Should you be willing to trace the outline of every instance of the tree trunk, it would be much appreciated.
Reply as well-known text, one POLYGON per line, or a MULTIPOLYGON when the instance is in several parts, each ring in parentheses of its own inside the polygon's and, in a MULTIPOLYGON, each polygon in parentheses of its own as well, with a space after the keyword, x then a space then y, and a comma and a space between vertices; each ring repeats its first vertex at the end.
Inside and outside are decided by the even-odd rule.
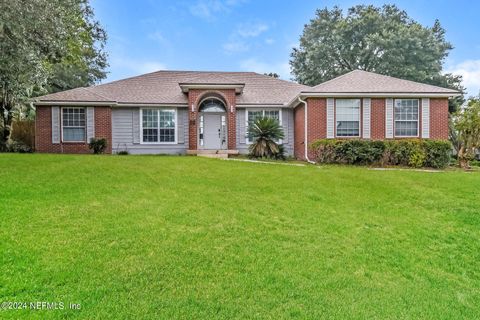
POLYGON ((459 163, 459 165, 462 169, 466 170, 470 169, 470 167, 467 153, 464 146, 461 146, 458 151, 457 155, 459 163))
POLYGON ((0 118, 2 121, 2 126, 0 129, 0 151, 5 151, 8 140, 9 141, 12 129, 13 115, 12 113, 13 109, 12 103, 7 100, 8 96, 6 90, 2 90, 3 98, 1 102, 0 109, 0 118))
POLYGON ((6 144, 10 137, 12 124, 12 117, 8 117, 7 120, 4 121, 4 124, 2 130, 0 143, 2 143, 6 144))

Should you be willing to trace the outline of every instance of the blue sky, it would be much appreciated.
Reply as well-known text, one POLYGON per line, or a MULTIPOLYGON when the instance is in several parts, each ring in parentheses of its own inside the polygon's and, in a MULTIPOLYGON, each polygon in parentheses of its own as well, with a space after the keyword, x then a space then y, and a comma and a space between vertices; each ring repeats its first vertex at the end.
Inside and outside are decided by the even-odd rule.
MULTIPOLYGON (((150 0, 92 0, 96 15, 107 31, 109 37, 107 48, 110 63, 109 74, 105 82, 162 69, 177 70, 203 70, 277 72, 284 79, 290 80, 289 58, 292 47, 297 46, 303 27, 314 15, 316 9, 337 5, 345 9, 357 4, 366 3, 359 1, 324 1, 226 0, 160 1, 150 0)), ((391 1, 408 12, 410 16, 424 25, 431 26, 437 17, 447 32, 446 37, 455 47, 445 62, 445 70, 463 75, 469 94, 477 94, 480 89, 480 33, 477 20, 480 9, 480 1, 454 0, 418 0, 414 1, 391 1)), ((370 1, 365 4, 383 5, 384 1, 370 1)))

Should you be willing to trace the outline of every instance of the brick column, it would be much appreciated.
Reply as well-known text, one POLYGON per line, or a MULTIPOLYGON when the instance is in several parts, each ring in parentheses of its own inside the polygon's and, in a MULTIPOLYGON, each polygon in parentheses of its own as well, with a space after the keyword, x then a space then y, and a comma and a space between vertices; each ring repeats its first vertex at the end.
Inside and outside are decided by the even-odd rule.
POLYGON ((199 96, 202 92, 198 90, 190 90, 188 94, 188 102, 189 100, 188 110, 189 118, 188 116, 189 136, 189 150, 197 150, 197 121, 198 107, 197 105, 199 96), (193 112, 192 109, 192 104, 193 106, 193 112))
POLYGON ((101 139, 99 138, 103 138, 107 140, 107 148, 104 153, 111 154, 112 152, 112 111, 111 107, 95 107, 94 117, 95 121, 95 137, 101 139))
POLYGON ((376 140, 381 140, 385 139, 385 133, 386 129, 385 126, 386 118, 385 120, 386 114, 386 109, 385 111, 386 105, 385 98, 371 98, 371 120, 370 124, 371 128, 370 127, 371 133, 371 139, 376 140))
POLYGON ((227 148, 230 150, 237 150, 236 143, 236 99, 235 90, 224 90, 223 92, 227 99, 227 104, 226 108, 227 110, 228 140, 228 144, 227 148))
POLYGON ((448 98, 430 98, 430 139, 448 139, 448 134, 449 130, 448 125, 448 98))

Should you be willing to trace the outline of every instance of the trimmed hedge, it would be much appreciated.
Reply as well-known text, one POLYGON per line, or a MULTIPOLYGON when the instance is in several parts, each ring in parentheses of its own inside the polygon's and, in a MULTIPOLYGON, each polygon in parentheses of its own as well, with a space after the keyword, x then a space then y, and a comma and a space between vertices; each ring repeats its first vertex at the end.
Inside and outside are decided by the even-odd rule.
POLYGON ((415 167, 445 168, 449 165, 451 156, 452 147, 449 141, 443 140, 429 140, 413 139, 391 140, 382 141, 378 140, 344 139, 322 139, 314 142, 310 145, 310 149, 315 153, 315 161, 319 163, 336 163, 345 164, 368 165, 376 164, 381 165, 397 165, 415 167))

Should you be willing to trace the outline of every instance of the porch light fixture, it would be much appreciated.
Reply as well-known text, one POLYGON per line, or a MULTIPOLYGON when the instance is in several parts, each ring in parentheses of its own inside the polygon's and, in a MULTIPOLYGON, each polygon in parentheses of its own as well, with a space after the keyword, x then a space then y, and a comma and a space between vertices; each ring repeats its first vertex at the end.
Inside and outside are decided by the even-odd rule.
POLYGON ((195 112, 195 107, 193 103, 191 107, 191 112, 195 112))
POLYGON ((234 112, 234 108, 232 104, 230 108, 232 114, 234 112))

